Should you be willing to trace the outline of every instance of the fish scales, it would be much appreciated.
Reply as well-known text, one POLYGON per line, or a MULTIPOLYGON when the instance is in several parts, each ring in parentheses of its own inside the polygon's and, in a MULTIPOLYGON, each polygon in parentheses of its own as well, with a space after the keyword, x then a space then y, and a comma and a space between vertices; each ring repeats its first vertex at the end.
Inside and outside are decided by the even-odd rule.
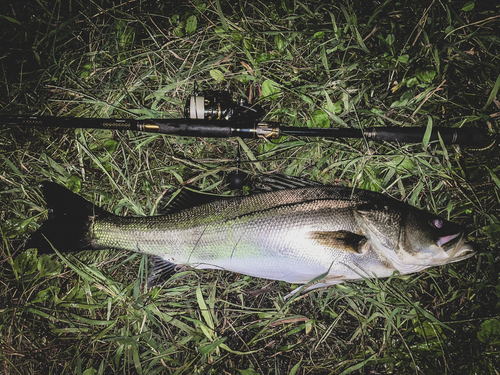
POLYGON ((334 265, 340 266, 348 262, 351 258, 359 255, 319 243, 310 234, 314 232, 336 232, 341 231, 354 232, 358 230, 353 211, 357 201, 344 197, 352 191, 326 188, 298 189, 258 194, 253 196, 229 198, 212 202, 187 210, 183 210, 159 217, 134 218, 120 217, 111 217, 97 220, 94 224, 92 236, 95 248, 116 248, 156 255, 172 263, 190 265, 196 268, 222 268, 255 276, 294 282, 306 282, 316 275, 322 274, 334 265))

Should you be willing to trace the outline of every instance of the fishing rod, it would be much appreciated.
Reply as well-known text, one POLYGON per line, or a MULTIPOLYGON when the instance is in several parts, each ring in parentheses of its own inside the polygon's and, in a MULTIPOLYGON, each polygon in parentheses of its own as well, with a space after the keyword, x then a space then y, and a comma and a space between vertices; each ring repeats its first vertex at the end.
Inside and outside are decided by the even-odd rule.
MULTIPOLYGON (((180 136, 226 138, 237 136, 244 138, 259 138, 271 140, 284 136, 307 137, 349 138, 402 143, 417 143, 422 141, 426 132, 426 127, 373 127, 365 129, 345 128, 315 128, 283 126, 275 122, 260 120, 264 115, 262 108, 258 106, 252 106, 242 99, 235 103, 228 92, 211 90, 199 91, 195 90, 188 99, 184 110, 185 118, 177 119, 149 119, 145 120, 123 119, 84 118, 39 116, 0 116, 0 125, 42 127, 111 129, 137 131, 180 136)), ((438 140, 440 136, 445 145, 457 144, 481 147, 486 143, 486 133, 483 129, 463 128, 445 128, 439 127, 432 129, 429 140, 434 141, 438 140)))

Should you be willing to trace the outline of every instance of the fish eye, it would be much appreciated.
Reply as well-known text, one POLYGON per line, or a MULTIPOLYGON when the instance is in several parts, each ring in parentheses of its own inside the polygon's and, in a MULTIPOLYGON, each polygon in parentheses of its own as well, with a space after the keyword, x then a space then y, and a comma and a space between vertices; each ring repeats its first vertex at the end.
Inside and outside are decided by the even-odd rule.
POLYGON ((430 222, 431 226, 433 226, 433 227, 438 229, 442 228, 443 224, 442 220, 441 220, 437 218, 435 219, 430 222))

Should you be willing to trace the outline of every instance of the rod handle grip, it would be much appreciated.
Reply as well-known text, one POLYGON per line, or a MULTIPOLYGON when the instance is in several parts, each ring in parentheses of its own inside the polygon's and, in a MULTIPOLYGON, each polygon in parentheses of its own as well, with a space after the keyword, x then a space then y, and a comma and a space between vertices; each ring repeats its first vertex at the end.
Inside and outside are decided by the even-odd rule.
MULTIPOLYGON (((482 129, 466 128, 433 128, 429 141, 435 141, 439 140, 438 133, 445 144, 457 144, 481 147, 485 145, 487 140, 486 132, 482 129)), ((383 127, 374 127, 365 130, 365 138, 378 141, 409 143, 415 143, 422 142, 426 131, 426 127, 409 127, 405 128, 383 127)))

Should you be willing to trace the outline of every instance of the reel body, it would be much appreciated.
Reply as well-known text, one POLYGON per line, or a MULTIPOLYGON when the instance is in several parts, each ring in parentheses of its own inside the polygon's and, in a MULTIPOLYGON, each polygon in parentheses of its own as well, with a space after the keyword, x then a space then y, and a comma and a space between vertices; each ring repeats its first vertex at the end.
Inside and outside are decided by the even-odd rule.
POLYGON ((206 90, 198 91, 196 88, 187 100, 184 110, 184 114, 186 119, 207 120, 236 120, 240 119, 246 122, 255 121, 265 116, 265 114, 262 108, 257 105, 251 105, 244 99, 239 99, 235 103, 228 91, 206 90))

